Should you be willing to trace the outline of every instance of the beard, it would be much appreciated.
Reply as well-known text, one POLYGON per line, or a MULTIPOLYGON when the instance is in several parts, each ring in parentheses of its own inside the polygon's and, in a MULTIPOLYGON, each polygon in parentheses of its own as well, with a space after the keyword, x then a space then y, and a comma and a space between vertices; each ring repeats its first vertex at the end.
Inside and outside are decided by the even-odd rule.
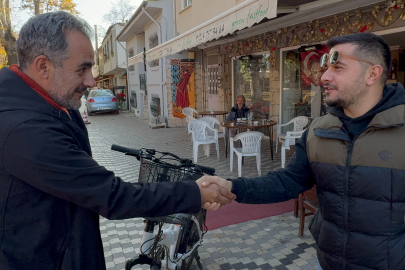
POLYGON ((55 103, 64 108, 74 110, 78 110, 81 106, 81 100, 75 100, 74 96, 76 92, 83 92, 88 88, 83 85, 78 87, 73 90, 69 90, 66 86, 66 84, 63 80, 62 75, 62 70, 57 70, 54 75, 52 79, 51 86, 49 91, 49 95, 51 96, 55 103))
POLYGON ((354 81, 349 85, 344 86, 339 89, 336 86, 329 83, 325 83, 323 87, 330 87, 334 89, 337 89, 337 93, 333 100, 329 98, 329 93, 326 93, 326 99, 325 103, 330 107, 347 108, 357 103, 365 96, 366 92, 364 88, 365 83, 363 76, 358 76, 355 81, 354 81))

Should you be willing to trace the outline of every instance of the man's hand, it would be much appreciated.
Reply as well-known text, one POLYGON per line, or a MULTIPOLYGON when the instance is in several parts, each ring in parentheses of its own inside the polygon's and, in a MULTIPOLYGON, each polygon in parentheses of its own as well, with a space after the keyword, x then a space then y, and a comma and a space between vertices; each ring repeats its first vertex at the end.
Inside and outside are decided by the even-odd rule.
POLYGON ((230 193, 232 189, 232 182, 220 177, 216 176, 203 176, 203 177, 198 180, 198 181, 202 180, 202 185, 203 187, 207 187, 211 184, 216 184, 226 188, 230 193))
POLYGON ((217 210, 220 206, 231 203, 236 197, 230 190, 210 182, 203 187, 203 184, 206 180, 205 176, 196 181, 196 182, 200 189, 202 207, 209 210, 217 210))

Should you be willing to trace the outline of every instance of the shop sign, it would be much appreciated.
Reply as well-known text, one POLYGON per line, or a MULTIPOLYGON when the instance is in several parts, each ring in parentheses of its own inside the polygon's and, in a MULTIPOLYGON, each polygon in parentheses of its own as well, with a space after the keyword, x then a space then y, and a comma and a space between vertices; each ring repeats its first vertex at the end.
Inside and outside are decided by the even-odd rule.
POLYGON ((250 4, 242 3, 234 8, 234 12, 229 13, 228 11, 216 17, 219 19, 214 20, 210 23, 206 23, 181 35, 146 52, 146 60, 149 62, 160 58, 169 55, 188 49, 192 48, 218 38, 242 29, 249 27, 265 18, 274 18, 277 14, 277 0, 252 0, 250 4))
POLYGON ((143 61, 143 53, 140 53, 128 59, 128 66, 131 66, 135 64, 140 63, 143 61))

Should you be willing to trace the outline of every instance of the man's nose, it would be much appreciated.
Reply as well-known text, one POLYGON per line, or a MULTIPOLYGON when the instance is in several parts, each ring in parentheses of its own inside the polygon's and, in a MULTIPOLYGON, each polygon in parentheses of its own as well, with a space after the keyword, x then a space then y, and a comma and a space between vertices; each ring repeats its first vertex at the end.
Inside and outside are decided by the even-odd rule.
POLYGON ((322 83, 323 84, 329 81, 331 81, 331 73, 328 68, 327 70, 326 68, 326 70, 323 74, 320 79, 322 83))
POLYGON ((86 76, 84 83, 84 85, 90 88, 92 88, 96 86, 96 83, 94 78, 91 72, 86 76))

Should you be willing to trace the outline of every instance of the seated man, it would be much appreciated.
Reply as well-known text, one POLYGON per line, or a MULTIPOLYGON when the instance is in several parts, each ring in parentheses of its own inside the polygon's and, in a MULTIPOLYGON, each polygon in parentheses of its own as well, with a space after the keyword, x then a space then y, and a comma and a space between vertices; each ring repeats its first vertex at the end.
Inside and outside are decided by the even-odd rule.
MULTIPOLYGON (((246 100, 244 96, 243 95, 239 95, 237 98, 237 102, 235 106, 231 108, 231 109, 226 119, 226 121, 230 121, 237 120, 237 118, 247 118, 251 110, 247 107, 246 108, 245 102, 246 100)), ((229 135, 230 137, 234 137, 236 135, 237 129, 230 129, 229 131, 229 135)))
POLYGON ((246 100, 244 96, 242 95, 241 95, 237 97, 237 102, 235 106, 231 108, 231 109, 226 119, 226 121, 230 121, 237 120, 237 118, 247 118, 250 111, 250 109, 244 105, 246 100))

